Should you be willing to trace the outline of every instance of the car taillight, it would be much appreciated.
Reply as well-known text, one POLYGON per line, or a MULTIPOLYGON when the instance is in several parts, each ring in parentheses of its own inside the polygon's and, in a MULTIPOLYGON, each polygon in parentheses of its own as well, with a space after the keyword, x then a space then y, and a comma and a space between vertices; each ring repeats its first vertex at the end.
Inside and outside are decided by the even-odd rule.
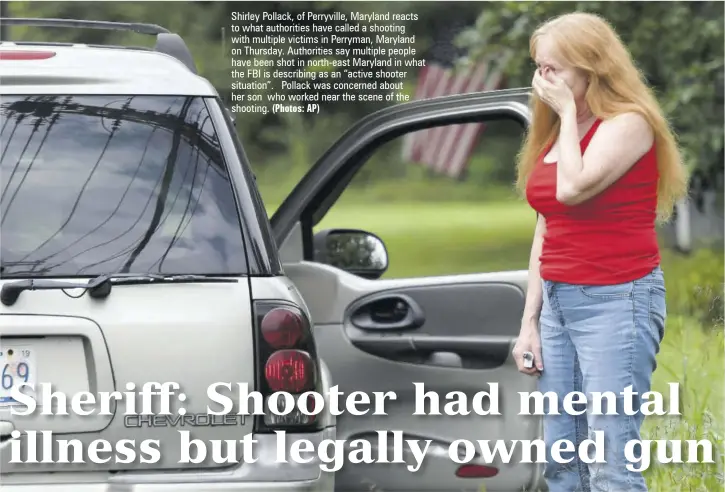
POLYGON ((314 374, 314 364, 307 353, 297 350, 282 350, 273 353, 266 362, 265 369, 265 377, 268 384, 273 391, 285 391, 293 394, 298 393, 310 388, 310 384, 313 380, 314 374))
POLYGON ((272 309, 272 310, 265 314, 261 322, 261 330, 263 338, 272 348, 279 349, 289 348, 294 346, 305 336, 304 323, 299 313, 283 307, 272 309))
POLYGON ((42 60, 51 58, 55 56, 55 52, 49 51, 14 51, 0 51, 0 60, 42 60))
MULTIPOLYGON (((309 319, 298 306, 284 301, 257 301, 254 306, 257 334, 257 351, 258 371, 257 386, 267 401, 275 391, 290 393, 296 402, 303 393, 318 391, 320 382, 320 369, 317 362, 317 355, 309 319)), ((300 431, 317 429, 317 417, 315 413, 315 397, 302 398, 306 405, 297 405, 294 410, 284 415, 278 415, 268 410, 264 416, 256 421, 257 432, 270 432, 277 430, 293 429, 300 431)))

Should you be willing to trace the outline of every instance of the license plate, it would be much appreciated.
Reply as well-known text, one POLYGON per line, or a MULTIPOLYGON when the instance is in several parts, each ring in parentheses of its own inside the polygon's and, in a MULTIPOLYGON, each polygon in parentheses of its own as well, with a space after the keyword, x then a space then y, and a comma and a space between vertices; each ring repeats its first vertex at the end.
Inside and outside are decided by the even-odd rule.
MULTIPOLYGON (((4 345, 0 348, 0 406, 16 405, 20 403, 10 396, 13 389, 23 383, 34 383, 36 380, 36 369, 35 352, 33 348, 29 347, 15 347, 4 345)), ((27 388, 22 391, 27 394, 32 394, 31 389, 27 388)))

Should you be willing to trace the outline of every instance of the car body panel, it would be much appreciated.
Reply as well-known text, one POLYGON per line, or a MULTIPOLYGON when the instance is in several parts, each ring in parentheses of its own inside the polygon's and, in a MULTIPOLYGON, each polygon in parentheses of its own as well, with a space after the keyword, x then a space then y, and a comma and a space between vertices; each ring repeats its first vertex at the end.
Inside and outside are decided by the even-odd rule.
MULTIPOLYGON (((29 481, 27 476, 12 475, 7 478, 3 477, 2 492, 169 492, 173 491, 206 492, 256 492, 260 491, 277 492, 332 492, 335 486, 335 474, 321 472, 319 457, 307 463, 296 463, 289 459, 287 463, 276 462, 278 450, 276 435, 256 435, 255 455, 257 462, 224 470, 179 470, 160 473, 136 472, 122 472, 111 474, 87 472, 49 473, 37 473, 29 481)), ((300 435, 288 434, 286 442, 288 447, 282 451, 290 456, 290 446, 300 438, 305 439, 317 448, 323 440, 335 440, 335 427, 328 427, 319 432, 300 435)))
MULTIPOLYGON (((0 306, 0 326, 4 345, 14 344, 32 347, 42 354, 41 342, 56 338, 59 345, 65 337, 76 337, 84 342, 83 355, 88 362, 80 367, 65 361, 57 350, 52 351, 56 364, 43 360, 38 362, 39 380, 48 381, 71 394, 79 390, 87 390, 97 394, 102 391, 127 391, 132 383, 138 391, 148 382, 177 382, 182 386, 174 392, 189 395, 184 404, 187 418, 207 412, 207 387, 218 381, 248 381, 254 386, 254 344, 252 331, 242 328, 252 320, 248 279, 241 277, 237 283, 115 286, 111 295, 103 301, 84 296, 74 300, 59 290, 23 292, 14 306, 0 306), (88 376, 82 380, 78 378, 79 368, 88 376), (112 364, 112 380, 109 380, 109 360, 112 364), (37 342, 32 337, 46 337, 37 342), (209 305, 215 306, 211 316, 209 305), (221 347, 236 347, 233 351, 221 347)), ((186 420, 190 425, 172 425, 172 421, 162 419, 153 426, 138 417, 123 417, 124 405, 116 405, 112 418, 70 416, 65 419, 34 414, 27 417, 13 415, 6 409, 0 411, 0 420, 11 422, 17 431, 51 430, 57 439, 78 439, 86 445, 97 438, 114 443, 123 439, 134 439, 138 446, 145 439, 159 440, 160 458, 156 463, 140 464, 137 459, 128 464, 116 463, 112 460, 105 464, 85 463, 52 463, 18 464, 10 463, 10 447, 0 448, 0 457, 4 482, 10 474, 85 470, 176 469, 180 467, 179 430, 190 430, 200 439, 241 439, 254 428, 250 417, 225 425, 212 425, 186 420)), ((170 408, 172 419, 178 415, 179 399, 172 396, 170 408)), ((226 466, 207 462, 201 465, 187 464, 183 468, 214 468, 226 466)), ((42 456, 43 442, 38 438, 38 456, 42 456)), ((20 439, 25 447, 25 432, 20 439)))
MULTIPOLYGON (((319 350, 341 392, 395 392, 397 399, 386 404, 387 415, 338 416, 337 431, 341 440, 363 439, 378 447, 377 430, 399 430, 407 438, 433 441, 420 470, 412 473, 402 464, 346 465, 335 477, 341 490, 447 490, 514 490, 540 486, 541 464, 520 464, 516 456, 508 463, 492 463, 499 471, 494 477, 483 479, 457 478, 457 466, 448 455, 450 444, 459 439, 496 441, 533 440, 541 437, 541 418, 518 416, 519 392, 536 390, 536 380, 518 372, 511 354, 520 326, 529 276, 526 270, 508 272, 397 279, 365 279, 313 260, 312 231, 377 147, 403 134, 432 126, 512 117, 523 125, 529 124, 528 88, 414 101, 388 108, 363 119, 339 139, 301 181, 271 220, 286 275, 296 284, 310 309, 319 350), (423 383, 425 390, 437 391, 442 407, 449 392, 462 392, 470 400, 477 392, 498 390, 499 415, 437 415, 415 416, 416 398, 414 383, 423 383), (419 322, 404 327, 369 322, 365 315, 380 300, 402 300, 415 314, 419 322)), ((470 463, 483 465, 480 453, 470 463)))
MULTIPOLYGON (((294 302, 309 312, 296 286, 283 277, 241 279, 237 284, 184 284, 168 286, 118 286, 106 302, 116 298, 113 310, 96 308, 93 313, 104 313, 93 320, 104 327, 104 336, 111 360, 149 360, 153 355, 153 344, 140 348, 136 340, 148 339, 148 333, 154 333, 154 340, 163 341, 164 359, 169 364, 114 364, 115 388, 121 388, 130 380, 139 386, 148 381, 186 380, 192 372, 196 392, 217 381, 239 381, 238 373, 253 357, 252 344, 243 338, 252 334, 240 328, 239 320, 251 315, 248 304, 241 301, 250 294, 246 287, 249 279, 255 300, 273 299, 294 302), (214 330, 209 329, 209 304, 228 321, 226 329, 221 330, 217 319, 214 330), (167 314, 150 322, 145 314, 149 312, 175 313, 171 324, 167 314), (116 311, 131 302, 139 307, 129 312, 116 311), (218 350, 230 346, 244 347, 242 351, 218 350), (197 356, 199 364, 190 364, 188 360, 197 356), (194 310, 177 308, 179 306, 197 306, 194 310)), ((58 437, 64 439, 81 439, 86 447, 92 439, 106 439, 113 443, 121 439, 163 439, 162 455, 170 470, 156 474, 149 466, 120 469, 111 475, 89 471, 89 464, 23 465, 29 473, 17 473, 7 463, 8 447, 0 448, 3 471, 3 490, 24 492, 40 485, 49 491, 77 490, 132 491, 162 491, 174 487, 179 490, 238 491, 277 490, 330 492, 333 488, 334 474, 320 471, 321 461, 318 457, 307 463, 277 463, 277 436, 273 434, 255 434, 254 462, 224 467, 214 470, 186 465, 181 468, 172 464, 178 457, 178 428, 124 427, 124 418, 117 414, 102 432, 85 435, 64 433, 58 437), (81 485, 99 480, 103 485, 81 485)), ((23 293, 14 308, 14 312, 36 311, 35 300, 42 302, 49 316, 62 320, 74 312, 89 311, 86 304, 98 303, 86 297, 74 300, 76 310, 61 291, 23 293)), ((322 430, 316 433, 287 434, 285 456, 290 456, 290 447, 298 438, 308 440, 317 448, 321 441, 336 439, 335 418, 326 410, 321 414, 322 430)), ((214 428, 192 428, 196 438, 221 440, 240 439, 252 431, 250 417, 244 426, 218 426, 214 428)), ((326 394, 333 381, 327 367, 322 360, 322 393, 326 394)), ((205 411, 208 400, 202 399, 197 407, 187 403, 188 413, 205 411)), ((28 422, 17 419, 16 428, 24 430, 28 422)), ((6 413, 2 420, 13 421, 6 413)), ((2 312, 0 322, 6 323, 2 312)))
MULTIPOLYGON (((342 490, 360 490, 366 483, 387 490, 478 490, 482 483, 455 477, 456 467, 447 454, 450 445, 457 439, 503 441, 510 445, 512 440, 533 440, 541 437, 541 418, 518 415, 519 391, 535 391, 536 379, 519 374, 511 354, 518 333, 527 284, 527 271, 518 271, 407 279, 366 280, 314 262, 302 262, 284 265, 286 273, 296 284, 307 301, 314 323, 319 352, 330 368, 336 385, 345 394, 355 391, 374 392, 394 391, 399 398, 386 404, 386 416, 344 414, 336 418, 339 439, 364 439, 377 443, 377 430, 400 430, 413 439, 432 439, 437 447, 428 453, 421 470, 412 473, 403 465, 348 465, 337 473, 336 480, 342 490), (410 296, 426 316, 420 330, 368 332, 357 327, 351 319, 355 309, 371 296, 410 296), (414 383, 424 383, 425 389, 438 392, 442 408, 450 391, 462 391, 470 401, 477 392, 491 390, 489 383, 497 383, 500 415, 412 416, 416 409, 414 383)), ((488 491, 518 490, 537 482, 542 470, 538 464, 518 465, 515 457, 510 464, 498 463, 499 475, 484 481, 488 491)))

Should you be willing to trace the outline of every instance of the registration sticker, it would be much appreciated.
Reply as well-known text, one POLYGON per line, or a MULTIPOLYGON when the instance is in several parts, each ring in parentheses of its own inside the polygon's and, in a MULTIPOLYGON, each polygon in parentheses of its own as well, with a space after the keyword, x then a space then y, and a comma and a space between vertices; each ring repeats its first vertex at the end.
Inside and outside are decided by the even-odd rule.
MULTIPOLYGON (((12 392, 13 388, 17 387, 24 383, 35 383, 37 368, 35 357, 35 350, 31 347, 27 346, 17 347, 10 345, 3 344, 0 348, 0 406, 18 405, 20 403, 10 396, 12 392)), ((28 393, 30 389, 24 389, 23 392, 28 393)))

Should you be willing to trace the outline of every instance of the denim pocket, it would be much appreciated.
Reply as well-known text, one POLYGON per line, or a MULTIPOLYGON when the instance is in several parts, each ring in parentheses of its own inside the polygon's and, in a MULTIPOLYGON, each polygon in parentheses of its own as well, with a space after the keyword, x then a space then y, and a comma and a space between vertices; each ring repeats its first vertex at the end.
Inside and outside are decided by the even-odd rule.
POLYGON ((579 286, 580 292, 588 297, 598 299, 617 299, 631 297, 633 293, 634 283, 632 282, 626 282, 628 283, 609 285, 583 285, 579 286))
POLYGON ((649 287, 649 326, 653 336, 657 339, 658 343, 661 343, 664 337, 665 331, 665 324, 667 315, 666 302, 666 293, 665 288, 661 285, 653 285, 649 287))

